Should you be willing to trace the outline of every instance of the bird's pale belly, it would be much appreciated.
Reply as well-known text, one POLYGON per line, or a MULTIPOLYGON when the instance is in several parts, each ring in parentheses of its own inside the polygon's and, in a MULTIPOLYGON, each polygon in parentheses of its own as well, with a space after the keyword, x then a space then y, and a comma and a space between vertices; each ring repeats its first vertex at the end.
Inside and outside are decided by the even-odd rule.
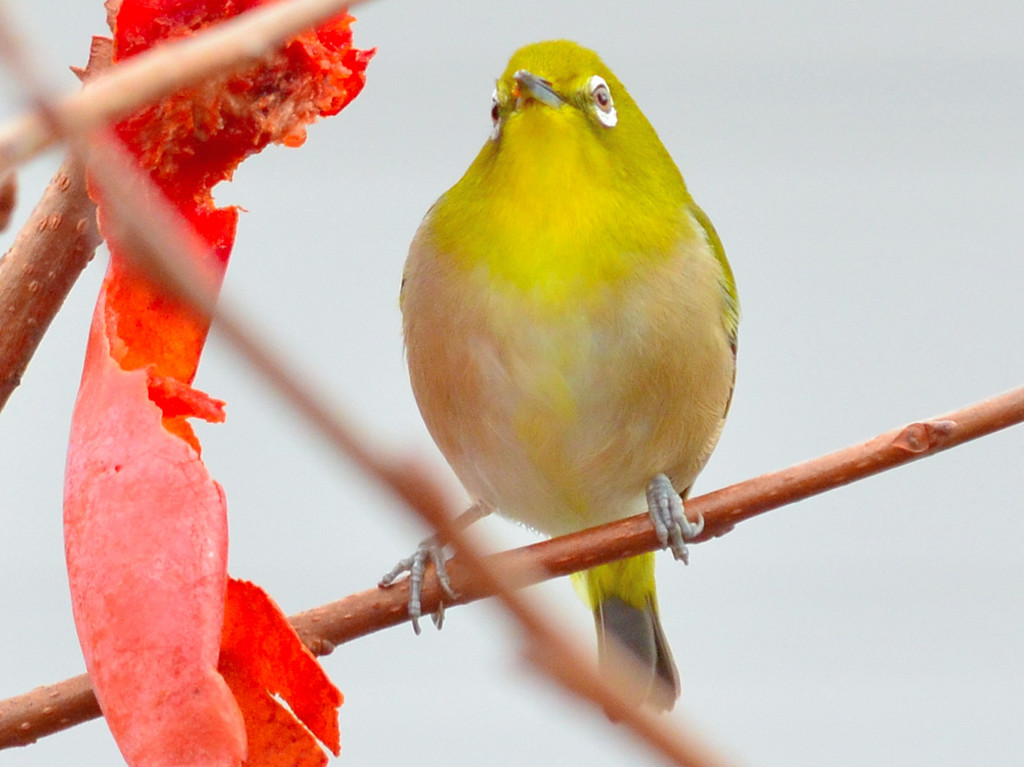
POLYGON ((630 286, 634 292, 590 309, 524 316, 520 295, 505 306, 498 295, 474 302, 466 284, 428 269, 417 275, 416 287, 406 295, 406 337, 412 386, 429 430, 469 493, 495 506, 500 513, 552 536, 644 511, 644 489, 654 474, 666 472, 679 492, 686 490, 704 465, 718 438, 732 387, 734 358, 721 319, 721 307, 713 261, 691 258, 653 271, 647 281, 630 286), (441 294, 454 287, 459 299, 441 294), (676 283, 687 280, 687 292, 676 283))

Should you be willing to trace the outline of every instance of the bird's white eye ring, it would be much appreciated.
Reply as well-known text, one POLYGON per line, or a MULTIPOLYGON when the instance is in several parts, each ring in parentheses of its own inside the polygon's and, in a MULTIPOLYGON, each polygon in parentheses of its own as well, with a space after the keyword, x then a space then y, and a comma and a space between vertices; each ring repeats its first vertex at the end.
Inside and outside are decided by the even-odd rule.
POLYGON ((597 75, 593 75, 588 82, 591 98, 595 108, 595 114, 600 122, 606 127, 614 127, 617 123, 617 114, 609 87, 604 79, 597 75))

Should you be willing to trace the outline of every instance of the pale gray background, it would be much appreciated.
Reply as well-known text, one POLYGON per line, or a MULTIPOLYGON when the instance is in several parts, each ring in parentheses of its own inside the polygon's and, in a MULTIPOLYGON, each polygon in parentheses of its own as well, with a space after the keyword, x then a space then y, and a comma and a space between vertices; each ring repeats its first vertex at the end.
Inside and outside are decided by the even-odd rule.
MULTIPOLYGON (((225 289, 383 445, 423 455, 445 470, 415 411, 402 360, 396 294, 407 243, 430 203, 459 177, 488 135, 491 85, 516 47, 538 39, 567 36, 597 49, 643 107, 721 234, 735 269, 743 305, 738 389, 722 443, 698 484, 698 493, 796 462, 1022 384, 1024 342, 1024 6, 1018 2, 894 1, 849 4, 720 2, 381 2, 358 8, 357 43, 379 48, 365 92, 343 115, 313 127, 302 150, 273 149, 247 162, 217 199, 246 207, 225 289)), ((724 539, 696 547, 686 570, 662 556, 659 576, 664 619, 685 679, 680 711, 727 754, 749 765, 916 765, 1017 764, 1024 760, 1021 465, 1024 431, 1014 430, 744 524, 724 539)), ((443 633, 396 628, 340 648, 324 665, 345 693, 342 763, 360 766, 406 764, 645 764, 655 761, 616 726, 535 678, 518 658, 516 637, 493 605, 454 610, 443 633)), ((227 424, 200 427, 208 467, 226 489, 231 515, 231 572, 260 583, 291 613, 367 588, 424 533, 394 502, 330 456, 214 334, 196 385, 229 402, 227 424)), ((101 254, 79 282, 0 421, 0 698, 82 671, 66 593, 61 534, 61 496, 65 444, 91 309, 106 262, 101 254)), ((75 87, 66 65, 84 63, 90 34, 104 32, 100 1, 18 0, 9 4, 55 84, 75 87)), ((121 760, 102 722, 94 722, 0 757, 3 765, 118 764, 121 760)), ((565 580, 538 589, 588 643, 591 620, 565 580)), ((22 178, 23 216, 57 162, 54 155, 29 165, 22 178)), ((499 521, 485 523, 496 547, 534 540, 527 532, 499 521)), ((18 108, 14 90, 6 86, 2 112, 18 108)))

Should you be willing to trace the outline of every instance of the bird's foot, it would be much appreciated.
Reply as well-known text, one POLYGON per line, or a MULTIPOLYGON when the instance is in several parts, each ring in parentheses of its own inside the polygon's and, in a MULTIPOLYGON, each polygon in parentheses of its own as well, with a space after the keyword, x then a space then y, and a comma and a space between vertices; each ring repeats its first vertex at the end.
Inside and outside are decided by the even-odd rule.
POLYGON ((648 508, 657 536, 663 547, 671 549, 675 559, 688 563, 688 550, 685 542, 694 538, 702 532, 705 523, 702 517, 695 523, 690 522, 685 515, 682 498, 675 490, 671 482, 665 474, 658 474, 648 484, 646 494, 648 508))
MULTIPOLYGON (((408 574, 409 589, 408 613, 414 630, 417 635, 421 633, 419 620, 422 616, 422 606, 421 602, 424 574, 427 563, 432 561, 440 585, 445 594, 453 600, 457 597, 452 589, 446 566, 447 553, 446 548, 434 535, 420 542, 417 549, 412 555, 401 560, 387 573, 383 576, 379 584, 379 588, 387 588, 404 574, 408 574)), ((442 627, 444 618, 444 603, 439 601, 437 609, 431 617, 438 630, 442 627)))

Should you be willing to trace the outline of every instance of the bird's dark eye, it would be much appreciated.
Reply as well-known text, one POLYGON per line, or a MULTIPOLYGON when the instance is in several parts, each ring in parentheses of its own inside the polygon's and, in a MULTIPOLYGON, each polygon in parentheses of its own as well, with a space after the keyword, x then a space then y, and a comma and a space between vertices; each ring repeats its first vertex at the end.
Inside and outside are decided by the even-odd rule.
POLYGON ((614 127, 617 122, 617 115, 610 89, 604 79, 597 75, 593 75, 588 82, 591 98, 595 108, 595 113, 600 122, 606 127, 614 127))
POLYGON ((491 113, 492 127, 491 138, 495 141, 498 137, 500 132, 501 122, 500 104, 497 89, 495 89, 492 95, 491 113))

